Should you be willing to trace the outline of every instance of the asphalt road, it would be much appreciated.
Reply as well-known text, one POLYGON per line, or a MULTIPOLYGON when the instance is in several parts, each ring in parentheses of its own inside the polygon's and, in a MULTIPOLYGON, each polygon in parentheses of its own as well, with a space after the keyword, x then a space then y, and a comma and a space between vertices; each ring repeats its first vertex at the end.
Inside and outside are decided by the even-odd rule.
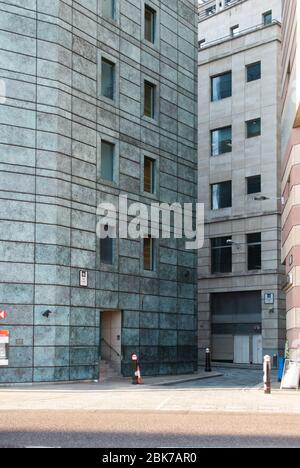
POLYGON ((96 448, 164 448, 243 447, 300 448, 300 415, 219 413, 159 412, 139 412, 67 411, 0 411, 0 447, 68 447, 75 448, 79 447, 96 448))

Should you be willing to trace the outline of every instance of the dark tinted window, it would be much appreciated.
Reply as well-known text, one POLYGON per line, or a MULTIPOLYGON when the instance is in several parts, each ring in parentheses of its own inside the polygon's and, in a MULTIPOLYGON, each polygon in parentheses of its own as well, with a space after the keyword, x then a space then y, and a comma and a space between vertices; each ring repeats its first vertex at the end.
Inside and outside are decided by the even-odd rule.
POLYGON ((230 237, 219 238, 211 239, 211 256, 212 272, 213 274, 220 273, 228 273, 232 272, 232 245, 227 241, 231 241, 233 239, 230 237))
POLYGON ((113 100, 114 98, 114 93, 115 71, 115 64, 105 59, 102 59, 102 69, 101 86, 102 96, 113 100))
POLYGON ((114 161, 115 145, 108 142, 102 141, 101 146, 101 177, 109 181, 114 181, 114 161))
POLYGON ((113 239, 109 237, 100 240, 100 259, 101 263, 109 265, 113 265, 114 261, 114 239, 113 239))
POLYGON ((213 210, 216 210, 231 207, 232 205, 232 181, 227 181, 229 182, 225 182, 211 185, 211 206, 213 210))
POLYGON ((152 84, 148 82, 145 82, 144 87, 144 115, 150 118, 154 119, 155 115, 155 85, 152 84))
POLYGON ((230 126, 231 127, 227 127, 211 131, 211 155, 213 156, 217 156, 221 154, 227 153, 232 151, 232 127, 230 126))
POLYGON ((247 236, 248 252, 248 269, 249 271, 254 270, 261 270, 262 266, 261 253, 262 253, 261 240, 261 233, 256 233, 254 234, 248 234, 247 236))
POLYGON ((250 82, 255 81, 261 79, 261 62, 256 62, 258 63, 251 64, 246 67, 247 69, 247 82, 250 82))
POLYGON ((258 176, 254 176, 247 178, 247 194, 253 194, 260 193, 261 191, 261 177, 260 175, 258 176))
POLYGON ((222 99, 227 98, 232 96, 232 74, 233 73, 229 72, 224 74, 216 76, 211 78, 211 100, 213 101, 217 101, 222 99))
POLYGON ((155 43, 155 39, 156 19, 156 12, 151 8, 149 6, 145 6, 145 39, 151 43, 155 43))
POLYGON ((249 138, 256 137, 261 135, 261 119, 256 119, 246 122, 246 128, 247 138, 249 138))

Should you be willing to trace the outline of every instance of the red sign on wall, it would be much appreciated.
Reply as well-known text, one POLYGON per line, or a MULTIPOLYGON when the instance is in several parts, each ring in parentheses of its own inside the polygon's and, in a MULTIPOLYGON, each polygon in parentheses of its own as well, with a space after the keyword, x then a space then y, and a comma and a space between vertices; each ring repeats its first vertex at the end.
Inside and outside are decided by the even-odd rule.
POLYGON ((0 310, 0 319, 6 319, 4 318, 8 317, 8 313, 6 311, 0 310))

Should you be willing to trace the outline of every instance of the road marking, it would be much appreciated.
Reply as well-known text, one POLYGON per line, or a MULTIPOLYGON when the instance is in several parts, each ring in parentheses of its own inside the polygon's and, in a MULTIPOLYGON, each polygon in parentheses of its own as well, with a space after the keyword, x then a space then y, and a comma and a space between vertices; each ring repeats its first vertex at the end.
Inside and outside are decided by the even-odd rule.
POLYGON ((160 403, 156 409, 156 411, 158 411, 162 409, 172 398, 171 396, 167 398, 160 403))
POLYGON ((42 446, 26 446, 25 449, 60 449, 63 447, 58 447, 42 446))

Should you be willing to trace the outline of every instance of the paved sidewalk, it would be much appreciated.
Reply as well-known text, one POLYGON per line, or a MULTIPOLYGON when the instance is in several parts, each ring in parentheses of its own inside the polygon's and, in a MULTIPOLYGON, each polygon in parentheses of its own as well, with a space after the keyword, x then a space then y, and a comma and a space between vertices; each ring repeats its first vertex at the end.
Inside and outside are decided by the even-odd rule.
POLYGON ((241 386, 241 371, 227 370, 226 376, 208 380, 198 380, 177 384, 174 381, 172 386, 157 386, 157 382, 153 387, 154 379, 150 379, 145 386, 132 386, 130 381, 123 382, 122 386, 112 383, 104 385, 95 384, 61 385, 52 385, 31 387, 5 388, 0 389, 0 411, 23 410, 64 410, 137 411, 152 411, 197 413, 198 412, 252 412, 292 414, 300 414, 300 393, 295 391, 281 391, 275 389, 271 395, 264 395, 258 371, 246 371, 248 378, 244 386, 241 386))

